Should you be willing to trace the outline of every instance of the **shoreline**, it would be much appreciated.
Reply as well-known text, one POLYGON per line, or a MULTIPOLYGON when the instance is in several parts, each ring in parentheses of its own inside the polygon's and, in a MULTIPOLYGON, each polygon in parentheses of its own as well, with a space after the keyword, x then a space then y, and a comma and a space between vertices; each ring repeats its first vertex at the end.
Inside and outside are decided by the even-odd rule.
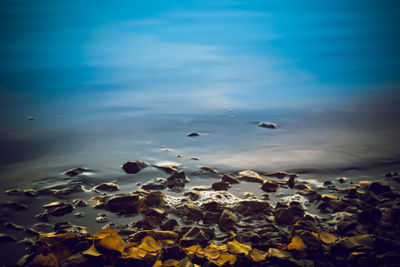
MULTIPOLYGON (((259 174, 250 170, 232 173, 221 173, 208 167, 201 168, 198 175, 207 173, 221 180, 203 187, 195 186, 188 190, 189 180, 179 166, 169 164, 164 166, 153 166, 169 174, 168 179, 160 178, 151 180, 135 192, 121 194, 117 182, 105 182, 90 189, 79 180, 50 188, 7 191, 8 195, 27 199, 29 206, 37 200, 48 201, 47 206, 41 207, 42 213, 36 215, 36 224, 20 226, 2 216, 2 248, 6 244, 17 243, 20 248, 26 248, 29 253, 25 260, 32 263, 44 255, 53 254, 51 261, 56 261, 59 266, 85 266, 103 261, 102 266, 113 260, 118 266, 129 266, 132 260, 141 266, 161 266, 174 262, 175 266, 192 266, 196 264, 203 266, 242 266, 242 264, 288 266, 331 266, 347 264, 361 266, 365 263, 388 266, 399 262, 400 253, 397 248, 400 243, 400 230, 398 224, 400 216, 400 193, 384 181, 362 181, 356 184, 351 178, 327 182, 320 186, 315 186, 304 181, 292 173, 280 172, 259 174), (81 254, 90 248, 87 240, 92 240, 96 233, 87 229, 90 225, 87 220, 96 220, 102 227, 116 230, 107 232, 105 236, 113 236, 121 245, 117 248, 100 245, 102 238, 95 237, 96 250, 101 255, 81 254), (138 255, 131 252, 142 244, 145 237, 160 246, 159 250, 138 255), (244 185, 249 185, 264 193, 262 198, 251 192, 244 193, 242 198, 229 192, 235 187, 240 188, 244 185), (60 243, 79 242, 84 243, 78 252, 68 245, 64 256, 52 253, 59 250, 60 243), (168 254, 166 246, 174 246, 181 254, 173 256, 168 254), (67 222, 73 213, 76 218, 82 216, 77 226, 67 222), (163 234, 174 237, 174 242, 165 245, 163 234), (42 238, 53 240, 47 245, 42 242, 42 238), (211 249, 213 257, 207 254, 211 249), (65 233, 76 232, 72 236, 65 233), (19 236, 18 242, 13 235, 19 236), (121 219, 127 223, 118 223, 121 219)), ((28 211, 26 204, 17 201, 3 204, 3 215, 5 209, 21 214, 28 211)), ((385 180, 391 183, 400 181, 399 174, 389 172, 385 180)), ((76 168, 65 175, 76 177, 89 170, 76 168)), ((6 265, 16 264, 7 258, 6 265)), ((147 166, 143 166, 134 171, 139 172, 147 166)))

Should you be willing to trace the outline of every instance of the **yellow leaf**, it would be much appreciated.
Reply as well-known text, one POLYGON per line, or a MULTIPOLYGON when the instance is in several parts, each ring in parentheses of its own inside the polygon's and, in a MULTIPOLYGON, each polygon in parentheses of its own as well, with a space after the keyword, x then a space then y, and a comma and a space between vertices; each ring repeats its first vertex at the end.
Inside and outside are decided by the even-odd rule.
POLYGON ((96 248, 101 248, 110 250, 114 250, 118 251, 123 252, 123 248, 125 247, 125 243, 121 236, 115 230, 111 229, 104 229, 100 230, 94 234, 94 238, 96 239, 95 244, 96 248))
POLYGON ((221 253, 217 260, 211 260, 213 263, 219 266, 221 266, 227 263, 228 262, 232 265, 236 262, 237 258, 236 255, 229 254, 229 253, 224 252, 222 253, 221 253))
POLYGON ((141 243, 139 246, 139 248, 149 252, 156 252, 160 251, 162 247, 162 243, 160 241, 156 241, 153 237, 149 236, 147 236, 143 238, 141 243))
POLYGON ((183 248, 183 249, 186 253, 189 256, 194 257, 192 256, 196 255, 197 251, 202 248, 197 244, 198 245, 193 245, 189 247, 183 248))
POLYGON ((129 258, 140 259, 144 259, 142 258, 146 257, 147 252, 137 247, 133 246, 132 247, 126 248, 125 249, 124 254, 124 258, 129 258))
POLYGON ((162 267, 163 265, 162 261, 159 260, 157 261, 153 264, 153 267, 162 267))
POLYGON ((210 260, 216 260, 220 255, 220 250, 219 252, 218 247, 213 244, 210 244, 210 245, 203 249, 203 252, 206 257, 210 260))
POLYGON ((102 229, 100 230, 93 235, 96 239, 102 239, 109 236, 119 236, 118 232, 117 232, 113 229, 102 229))
POLYGON ((319 234, 319 239, 323 242, 330 245, 335 243, 339 238, 339 237, 330 233, 325 231, 321 231, 319 234))
POLYGON ((60 234, 56 234, 55 232, 50 232, 52 233, 44 233, 40 234, 39 239, 42 242, 47 244, 48 245, 53 245, 63 240, 74 238, 76 237, 76 235, 72 233, 68 232, 60 234))
POLYGON ((137 210, 141 212, 145 211, 147 207, 145 203, 147 197, 145 196, 141 198, 140 198, 136 207, 137 210))
POLYGON ((298 236, 297 235, 293 237, 290 244, 287 247, 288 250, 302 250, 306 248, 307 247, 304 243, 302 239, 298 236))
POLYGON ((93 244, 91 247, 88 247, 90 248, 82 252, 83 255, 89 255, 97 257, 102 255, 102 254, 98 252, 96 248, 94 246, 93 244))
POLYGON ((232 240, 234 241, 228 242, 226 244, 229 251, 230 252, 234 254, 240 254, 242 253, 246 255, 247 256, 252 249, 251 246, 240 243, 236 240, 232 240))
POLYGON ((169 259, 164 262, 164 266, 177 266, 179 263, 179 261, 174 259, 169 259))
POLYGON ((259 250, 255 248, 249 253, 250 258, 255 262, 260 262, 265 261, 267 254, 268 253, 259 250))
POLYGON ((58 261, 56 257, 53 253, 50 253, 46 255, 41 254, 37 255, 30 263, 28 266, 40 266, 53 267, 57 267, 59 266, 58 261))

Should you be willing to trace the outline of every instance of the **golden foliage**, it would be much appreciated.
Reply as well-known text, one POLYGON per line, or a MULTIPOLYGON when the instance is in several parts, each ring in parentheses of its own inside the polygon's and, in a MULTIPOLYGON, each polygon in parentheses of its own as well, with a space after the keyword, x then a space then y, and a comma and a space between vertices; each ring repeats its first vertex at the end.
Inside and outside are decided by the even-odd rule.
POLYGON ((88 247, 90 248, 82 252, 83 255, 88 255, 98 257, 103 255, 99 252, 97 250, 94 245, 91 245, 91 247, 88 247))
POLYGON ((291 240, 291 242, 287 247, 288 250, 302 250, 306 248, 307 247, 301 237, 300 237, 296 235, 291 240))
POLYGON ((226 246, 227 246, 229 252, 233 253, 234 254, 242 254, 242 253, 246 255, 247 256, 252 249, 251 246, 240 243, 236 240, 234 240, 230 242, 227 242, 226 246))
POLYGON ((125 246, 125 243, 121 236, 114 230, 112 229, 102 229, 97 232, 94 236, 96 240, 95 241, 95 245, 97 249, 101 248, 110 250, 114 250, 119 251, 122 253, 125 246))
POLYGON ((253 248, 253 249, 249 254, 250 258, 255 262, 261 262, 265 260, 267 255, 267 253, 262 251, 255 248, 253 248))
POLYGON ((319 231, 319 238, 323 243, 328 244, 330 245, 335 243, 339 238, 339 237, 335 235, 325 231, 321 231, 320 233, 319 231))

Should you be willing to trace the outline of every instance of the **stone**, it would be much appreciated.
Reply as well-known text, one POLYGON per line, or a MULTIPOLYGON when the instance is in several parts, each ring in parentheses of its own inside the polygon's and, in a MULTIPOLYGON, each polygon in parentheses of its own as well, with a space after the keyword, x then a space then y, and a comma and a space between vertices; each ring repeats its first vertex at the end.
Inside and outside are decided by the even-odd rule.
POLYGON ((172 174, 167 180, 167 182, 166 184, 169 189, 176 191, 181 191, 185 185, 185 183, 189 182, 189 179, 188 179, 183 171, 172 174))
POLYGON ((156 206, 158 207, 164 203, 165 201, 166 196, 162 192, 158 191, 154 191, 156 192, 151 192, 145 197, 144 202, 148 207, 156 206))
POLYGON ((273 182, 274 181, 267 180, 266 182, 265 180, 261 187, 261 189, 265 192, 276 192, 278 188, 278 184, 273 182))
POLYGON ((230 211, 226 209, 224 209, 219 219, 218 225, 221 231, 231 231, 235 229, 235 226, 237 222, 237 216, 230 211))
POLYGON ((80 199, 75 199, 71 202, 77 207, 84 207, 88 205, 87 202, 84 201, 80 199))
POLYGON ((145 216, 143 219, 136 222, 135 226, 140 229, 148 230, 152 230, 157 228, 162 222, 162 219, 154 216, 145 216))
POLYGON ((172 174, 178 171, 178 167, 179 168, 177 164, 173 163, 168 163, 170 164, 155 165, 155 167, 163 171, 168 174, 172 174))
POLYGON ((265 174, 265 176, 271 177, 275 177, 281 179, 285 178, 288 174, 288 173, 284 171, 280 171, 278 172, 273 172, 265 174))
POLYGON ((212 239, 212 236, 211 236, 202 229, 198 227, 192 227, 183 235, 180 241, 181 246, 186 247, 187 247, 198 244, 202 245, 206 244, 208 240, 212 239))
POLYGON ((18 189, 9 189, 4 192, 8 195, 16 195, 20 194, 21 191, 18 189))
POLYGON ((135 174, 137 173, 148 166, 149 166, 149 164, 143 161, 142 161, 139 160, 134 162, 130 161, 127 162, 122 165, 122 168, 126 173, 131 174, 135 174))
POLYGON ((376 194, 381 194, 386 192, 391 191, 391 187, 389 185, 382 181, 374 181, 376 182, 372 182, 368 187, 367 190, 372 192, 376 194))
POLYGON ((220 173, 216 170, 206 166, 201 166, 200 169, 207 172, 214 174, 218 174, 220 173))
POLYGON ((76 176, 85 172, 89 172, 90 170, 86 168, 82 167, 77 167, 79 168, 74 168, 69 170, 65 172, 64 173, 64 174, 69 176, 72 177, 76 176))
POLYGON ((84 191, 82 182, 78 181, 74 181, 70 183, 64 188, 60 189, 52 189, 53 193, 53 195, 58 196, 62 196, 70 194, 84 191))
POLYGON ((304 214, 304 210, 300 203, 291 202, 289 207, 285 208, 279 208, 274 211, 275 221, 279 224, 287 225, 291 224, 300 219, 303 218, 304 214))
POLYGON ((191 191, 186 192, 185 191, 184 196, 190 197, 188 198, 191 199, 193 201, 195 201, 199 199, 200 197, 200 192, 195 190, 191 190, 191 191))
POLYGON ((198 191, 208 191, 212 189, 212 187, 211 186, 201 185, 199 186, 195 186, 191 187, 191 190, 198 191))
POLYGON ((82 212, 78 212, 74 213, 74 216, 78 218, 80 218, 84 216, 84 213, 82 212))
POLYGON ((16 241, 16 238, 13 236, 8 234, 2 233, 0 233, 0 242, 11 242, 16 241))
POLYGON ((178 226, 179 228, 179 224, 175 219, 171 219, 167 221, 163 224, 159 226, 160 229, 166 231, 166 230, 170 231, 174 231, 178 226))
POLYGON ((381 210, 377 208, 369 208, 371 209, 366 209, 357 214, 358 216, 358 221, 364 224, 377 224, 381 220, 382 216, 381 210))
POLYGON ((53 202, 42 206, 45 208, 46 208, 46 212, 51 215, 56 216, 62 216, 73 211, 73 209, 72 205, 64 202, 56 201, 58 202, 53 202))
POLYGON ((276 129, 277 127, 278 126, 274 123, 268 122, 261 122, 257 125, 260 127, 265 128, 276 129))
POLYGON ((20 225, 15 224, 15 223, 10 222, 6 222, 2 225, 6 228, 14 230, 24 230, 24 227, 20 225))
POLYGON ((190 200, 189 200, 175 206, 175 208, 172 212, 178 216, 185 216, 192 219, 193 220, 201 220, 203 216, 203 212, 201 208, 192 201, 190 200))
POLYGON ((32 189, 25 189, 27 190, 23 190, 25 191, 23 192, 25 196, 31 197, 35 197, 39 194, 38 193, 36 190, 32 189))
POLYGON ((9 202, 5 204, 5 206, 14 211, 20 211, 25 210, 29 207, 28 206, 19 202, 9 202))
POLYGON ((221 214, 220 212, 205 211, 203 214, 203 222, 206 224, 213 224, 218 222, 221 214))
POLYGON ((289 187, 290 188, 294 188, 295 186, 295 177, 291 176, 290 176, 287 182, 287 184, 289 187))
POLYGON ((189 137, 195 137, 200 135, 200 134, 196 132, 193 132, 186 135, 189 137))
POLYGON ((338 180, 337 181, 340 183, 344 183, 347 179, 346 177, 340 177, 336 179, 338 180))
POLYGON ((225 182, 231 184, 238 184, 239 182, 238 178, 237 180, 233 175, 228 174, 224 174, 221 180, 223 182, 225 182))
POLYGON ((152 216, 160 219, 163 220, 166 218, 167 214, 163 209, 157 208, 149 208, 145 211, 145 215, 148 216, 152 216))
POLYGON ((329 180, 325 181, 324 181, 323 185, 325 186, 333 184, 333 182, 329 180))
POLYGON ((216 191, 221 191, 225 190, 224 191, 228 190, 228 189, 230 186, 230 184, 226 182, 219 182, 212 184, 212 188, 216 191))
POLYGON ((241 180, 243 180, 249 182, 261 183, 261 185, 264 181, 265 180, 261 178, 258 173, 250 170, 247 170, 239 172, 240 177, 238 178, 241 180))
POLYGON ((235 210, 242 214, 249 213, 259 213, 268 214, 271 208, 268 202, 264 200, 253 199, 251 200, 247 200, 239 201, 235 206, 235 210))
POLYGON ((104 183, 103 183, 95 187, 96 190, 109 191, 115 191, 119 190, 119 188, 116 182, 106 182, 104 183))
POLYGON ((166 184, 167 183, 166 179, 158 177, 144 184, 141 188, 145 190, 162 190, 166 188, 167 187, 166 184))
POLYGON ((100 223, 104 223, 109 221, 109 218, 107 214, 103 213, 99 213, 97 219, 96 217, 96 221, 100 223))
POLYGON ((136 213, 137 211, 136 207, 137 207, 139 199, 139 195, 137 194, 127 194, 125 195, 117 195, 113 197, 110 198, 107 202, 107 207, 109 211, 116 213, 128 214, 131 213, 136 213))

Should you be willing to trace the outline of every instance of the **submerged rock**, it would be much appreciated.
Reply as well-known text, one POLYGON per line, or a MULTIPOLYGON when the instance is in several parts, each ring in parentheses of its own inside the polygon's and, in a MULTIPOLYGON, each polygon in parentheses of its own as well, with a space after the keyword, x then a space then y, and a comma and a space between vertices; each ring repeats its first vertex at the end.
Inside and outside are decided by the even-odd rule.
POLYGON ((191 191, 186 192, 185 191, 184 196, 188 196, 192 201, 195 201, 199 199, 200 197, 200 192, 195 190, 191 190, 191 191))
POLYGON ((276 129, 277 127, 278 126, 274 123, 268 122, 260 122, 258 125, 259 127, 266 128, 276 129))
POLYGON ((24 230, 24 227, 11 222, 6 222, 2 225, 6 228, 14 230, 24 230))
POLYGON ((170 164, 156 165, 155 166, 155 167, 161 170, 162 170, 168 174, 172 174, 178 171, 179 166, 177 164, 173 163, 168 163, 170 164))
POLYGON ((77 207, 84 207, 88 205, 87 202, 86 202, 81 199, 75 199, 71 202, 77 207))
POLYGON ((286 225, 291 224, 300 219, 303 218, 303 217, 305 213, 303 208, 301 204, 297 202, 291 202, 289 206, 287 207, 280 207, 274 210, 275 221, 279 224, 283 224, 286 225))
POLYGON ((18 189, 9 189, 4 192, 8 195, 16 195, 20 194, 21 191, 18 189))
POLYGON ((109 218, 107 214, 105 213, 99 213, 97 219, 96 217, 96 221, 100 223, 104 223, 109 221, 109 218))
POLYGON ((38 193, 35 189, 27 189, 25 190, 24 191, 24 195, 27 196, 31 197, 35 197, 39 194, 38 193))
POLYGON ((74 168, 69 170, 63 173, 66 175, 73 177, 85 172, 89 172, 90 170, 86 168, 82 167, 77 167, 79 168, 74 168))
POLYGON ((265 174, 265 176, 271 177, 275 177, 281 179, 285 178, 288 174, 288 173, 284 171, 280 171, 278 172, 274 172, 265 174))
POLYGON ((95 187, 96 190, 109 191, 115 191, 119 190, 119 188, 116 182, 106 182, 104 183, 103 183, 95 187))
POLYGON ((149 164, 143 161, 137 160, 139 161, 131 162, 133 161, 129 161, 122 165, 122 168, 126 173, 131 174, 135 174, 137 173, 148 166, 149 166, 149 164))
POLYGON ((196 132, 193 132, 186 135, 189 137, 195 137, 200 135, 200 134, 196 132))
POLYGON ((213 236, 210 235, 209 230, 208 231, 203 228, 196 227, 192 227, 183 235, 180 241, 183 247, 187 247, 198 244, 206 244, 208 240, 212 239, 213 236))
POLYGON ((73 209, 72 205, 64 202, 56 201, 58 202, 53 202, 42 206, 45 208, 46 208, 46 212, 51 215, 56 216, 62 216, 73 211, 73 209))
POLYGON ((166 184, 167 183, 166 179, 158 177, 144 184, 141 188, 145 190, 162 190, 166 188, 167 187, 166 184))

